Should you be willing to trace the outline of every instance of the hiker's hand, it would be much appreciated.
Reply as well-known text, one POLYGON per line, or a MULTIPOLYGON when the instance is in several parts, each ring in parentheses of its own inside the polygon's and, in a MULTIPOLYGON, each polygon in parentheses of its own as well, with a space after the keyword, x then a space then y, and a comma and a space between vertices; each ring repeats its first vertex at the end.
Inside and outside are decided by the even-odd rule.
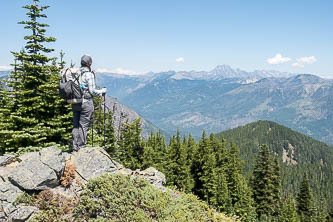
POLYGON ((103 97, 106 93, 107 92, 107 88, 103 88, 101 89, 102 91, 102 95, 103 97))

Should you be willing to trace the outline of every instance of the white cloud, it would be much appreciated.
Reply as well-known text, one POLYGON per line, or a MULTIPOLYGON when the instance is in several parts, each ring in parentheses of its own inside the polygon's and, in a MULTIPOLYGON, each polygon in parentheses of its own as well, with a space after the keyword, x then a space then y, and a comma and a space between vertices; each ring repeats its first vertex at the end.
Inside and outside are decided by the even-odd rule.
POLYGON ((110 73, 111 71, 111 70, 104 68, 98 68, 97 67, 96 72, 103 73, 110 73))
POLYGON ((8 66, 0 66, 0 71, 7 71, 12 69, 12 67, 8 66))
POLYGON ((137 75, 138 73, 134 71, 129 70, 121 68, 112 69, 112 70, 104 68, 100 68, 96 69, 96 72, 103 73, 113 73, 127 75, 137 75))
POLYGON ((296 59, 298 63, 307 64, 312 64, 316 62, 317 60, 314 56, 310 56, 308 57, 304 57, 298 58, 296 59))
POLYGON ((297 58, 296 61, 298 62, 293 63, 292 66, 298 68, 304 68, 306 64, 312 64, 316 62, 318 60, 313 56, 308 56, 310 57, 305 57, 297 58))
POLYGON ((293 67, 300 68, 304 68, 304 64, 296 62, 292 64, 293 67))
POLYGON ((180 58, 176 58, 176 62, 181 63, 183 63, 185 61, 183 57, 178 57, 180 58))
POLYGON ((292 59, 288 57, 284 57, 279 53, 277 54, 272 58, 267 59, 267 61, 268 63, 273 65, 285 63, 291 61, 292 59))

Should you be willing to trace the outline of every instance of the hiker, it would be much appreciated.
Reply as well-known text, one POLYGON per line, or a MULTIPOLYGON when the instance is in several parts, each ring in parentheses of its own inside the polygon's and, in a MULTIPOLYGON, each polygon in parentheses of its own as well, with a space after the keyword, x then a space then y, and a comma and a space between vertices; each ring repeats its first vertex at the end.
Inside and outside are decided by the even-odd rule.
POLYGON ((73 145, 73 151, 77 151, 85 146, 87 142, 87 134, 90 126, 93 120, 93 114, 94 110, 93 97, 96 96, 105 96, 107 89, 105 88, 98 90, 96 89, 95 80, 95 74, 91 71, 92 59, 89 55, 83 55, 81 58, 81 67, 80 69, 82 77, 82 81, 80 85, 83 90, 83 99, 82 103, 72 104, 72 108, 74 121, 74 125, 72 133, 73 145))

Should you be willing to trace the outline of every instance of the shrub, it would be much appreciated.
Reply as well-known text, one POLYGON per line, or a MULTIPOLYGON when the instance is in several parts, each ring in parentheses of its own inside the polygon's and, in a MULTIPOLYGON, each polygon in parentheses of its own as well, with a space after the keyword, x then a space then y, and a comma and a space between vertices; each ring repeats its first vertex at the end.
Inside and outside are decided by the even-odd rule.
POLYGON ((77 199, 69 199, 63 196, 58 194, 54 194, 51 190, 44 190, 46 191, 41 191, 37 196, 35 202, 35 206, 37 206, 39 210, 38 214, 33 216, 33 220, 31 221, 38 222, 59 222, 72 221, 72 212, 73 208, 77 205, 78 201, 77 199))
POLYGON ((73 212, 74 216, 77 221, 105 221, 109 220, 116 221, 228 221, 213 210, 209 208, 207 204, 199 200, 196 196, 189 194, 180 194, 176 196, 170 192, 163 192, 152 186, 147 182, 140 178, 132 179, 128 176, 118 175, 106 175, 89 181, 81 195, 80 202, 73 212))
POLYGON ((15 201, 13 203, 14 206, 16 206, 20 204, 29 205, 34 205, 34 201, 35 199, 33 195, 29 195, 28 193, 24 192, 22 193, 16 197, 15 201))
POLYGON ((75 179, 76 172, 76 168, 72 162, 71 162, 69 158, 66 162, 64 171, 63 175, 60 179, 61 183, 64 187, 68 187, 72 184, 74 179, 75 179))

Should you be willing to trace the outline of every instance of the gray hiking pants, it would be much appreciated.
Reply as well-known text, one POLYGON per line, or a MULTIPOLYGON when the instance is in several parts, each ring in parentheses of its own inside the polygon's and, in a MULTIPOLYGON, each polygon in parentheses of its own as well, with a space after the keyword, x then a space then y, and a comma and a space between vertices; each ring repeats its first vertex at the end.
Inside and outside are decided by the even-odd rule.
POLYGON ((72 132, 73 146, 73 150, 78 150, 86 145, 87 141, 87 136, 89 128, 93 119, 94 106, 92 100, 88 100, 81 104, 72 104, 73 117, 74 121, 74 126, 72 132))

